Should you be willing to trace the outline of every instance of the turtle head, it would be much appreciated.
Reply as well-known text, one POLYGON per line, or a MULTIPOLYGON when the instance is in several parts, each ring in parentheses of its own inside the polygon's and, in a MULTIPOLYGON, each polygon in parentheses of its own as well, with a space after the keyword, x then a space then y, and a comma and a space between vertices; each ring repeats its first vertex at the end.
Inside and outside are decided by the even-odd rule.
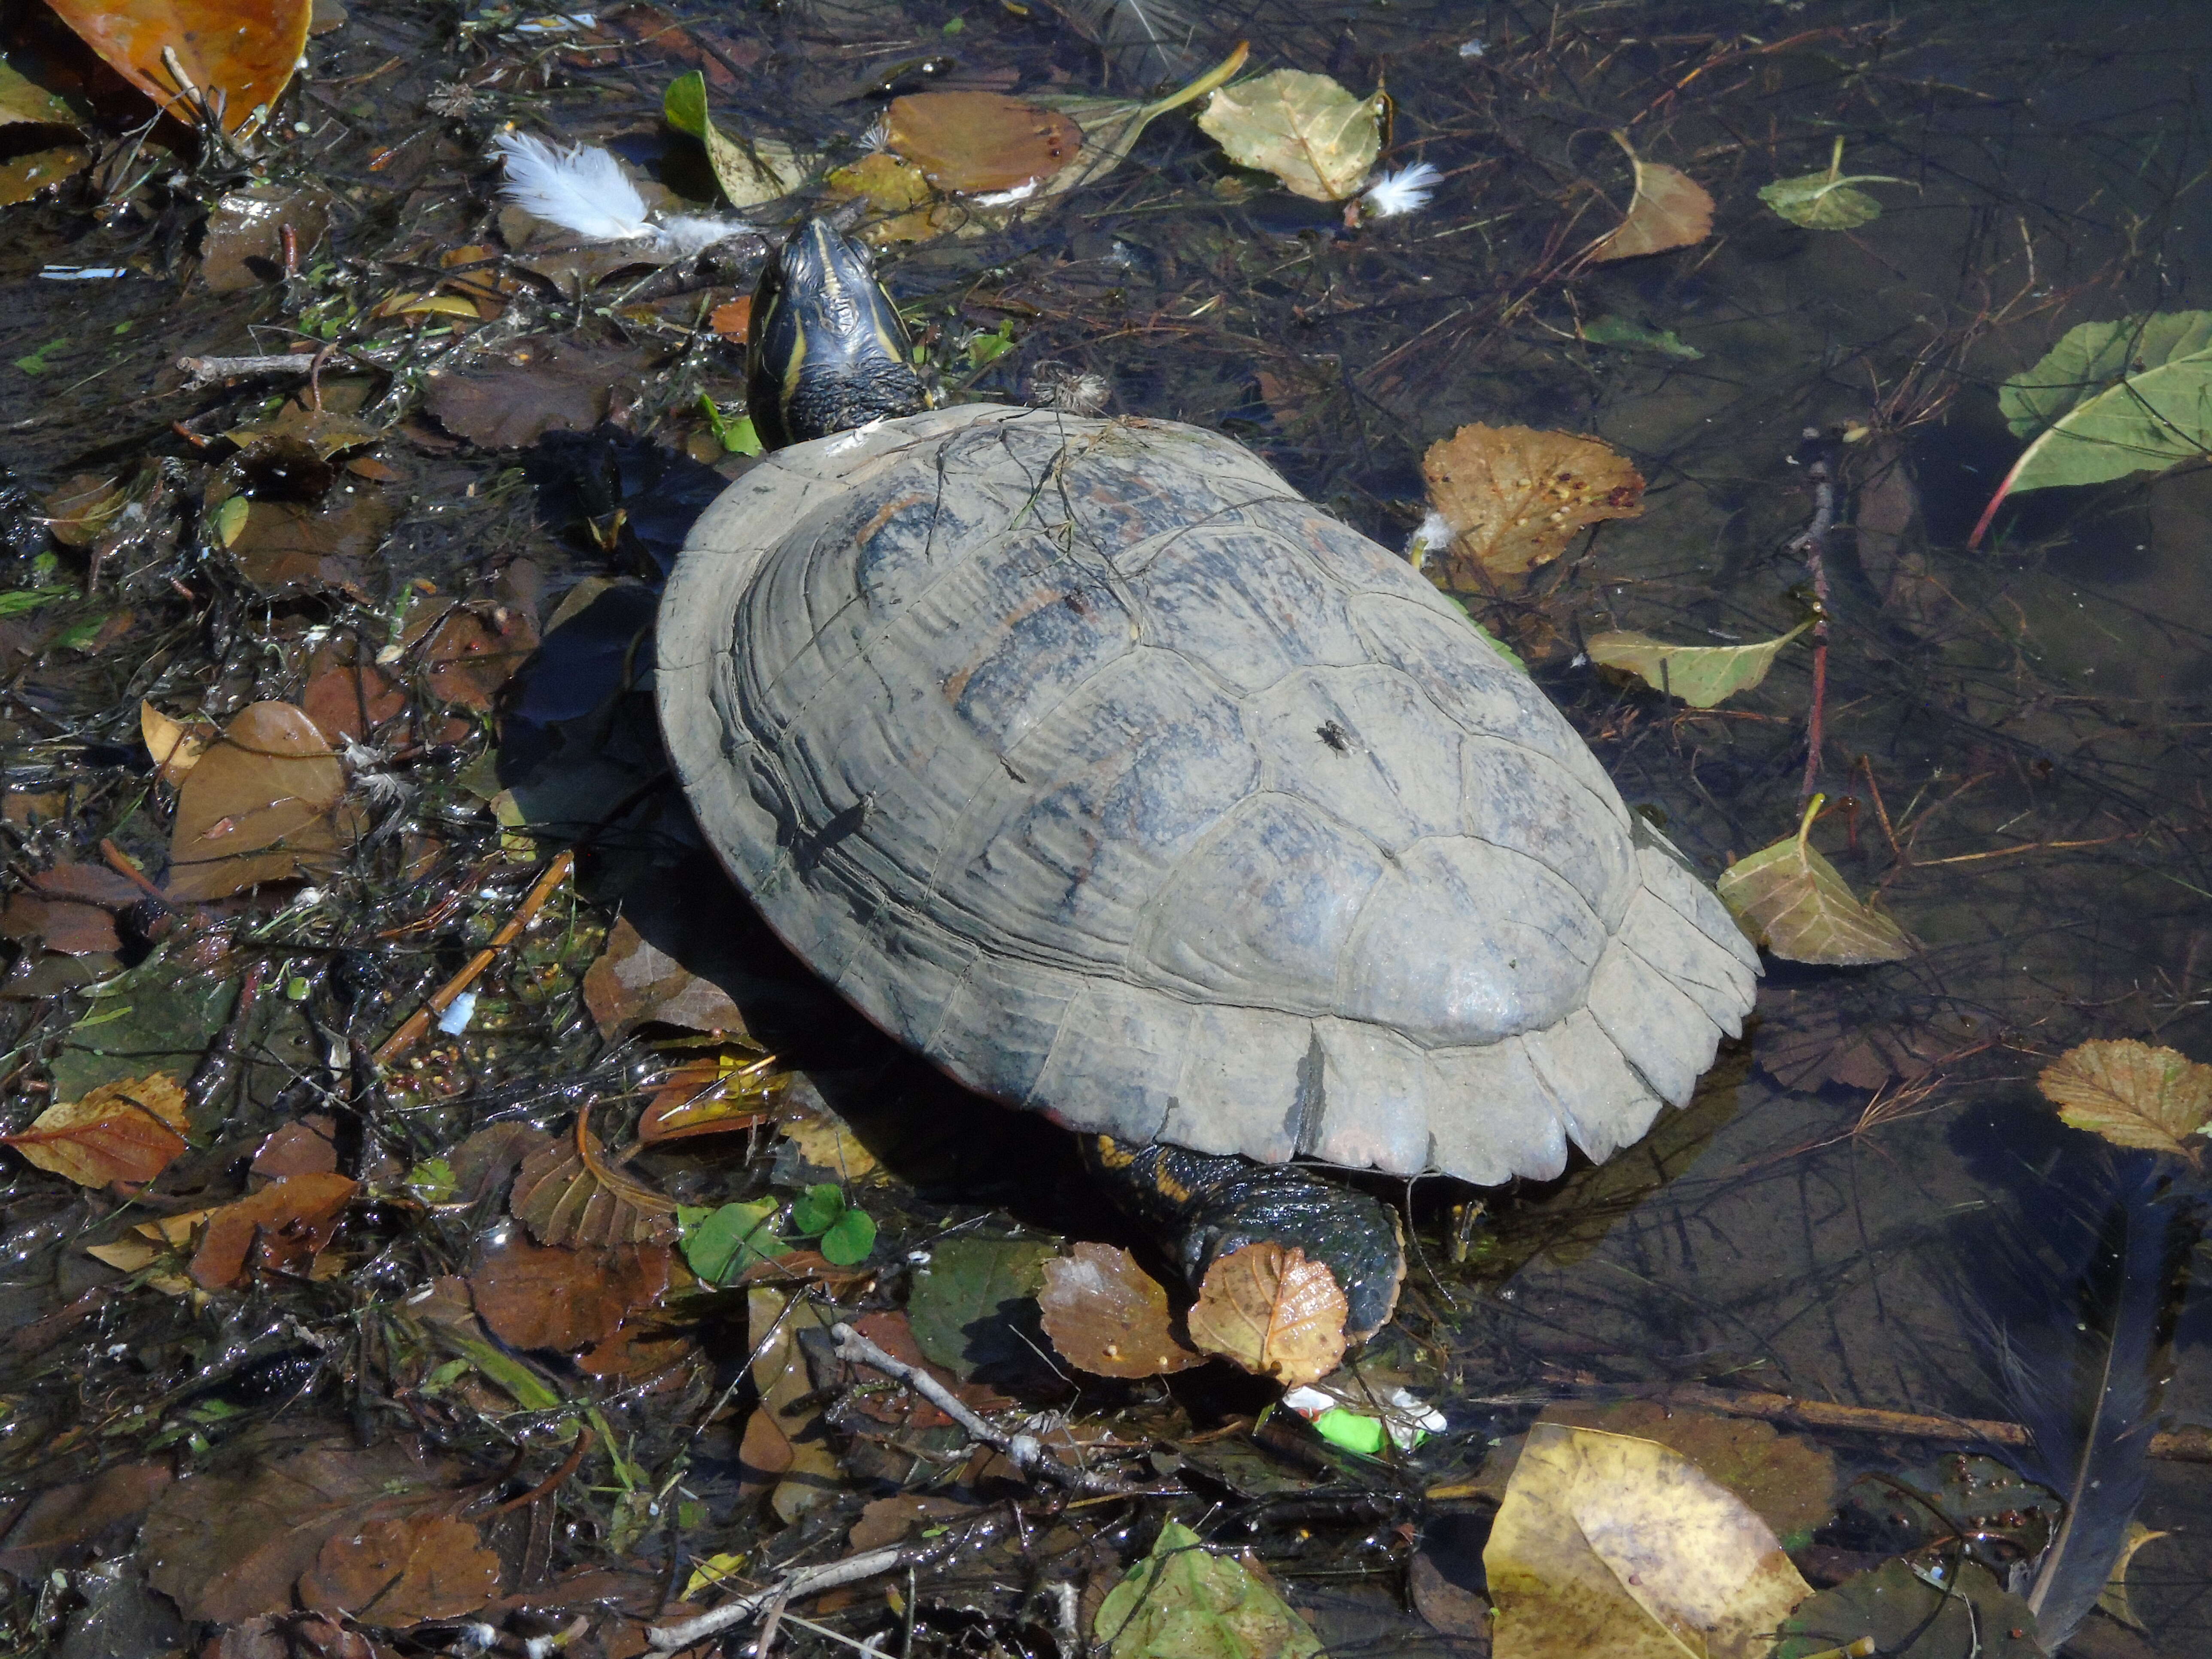
POLYGON ((921 384, 910 364, 908 340, 894 305, 875 279, 864 252, 828 222, 810 218, 769 258, 755 293, 748 368, 748 404, 764 446, 774 448, 859 427, 874 420, 915 413, 926 406, 921 384))

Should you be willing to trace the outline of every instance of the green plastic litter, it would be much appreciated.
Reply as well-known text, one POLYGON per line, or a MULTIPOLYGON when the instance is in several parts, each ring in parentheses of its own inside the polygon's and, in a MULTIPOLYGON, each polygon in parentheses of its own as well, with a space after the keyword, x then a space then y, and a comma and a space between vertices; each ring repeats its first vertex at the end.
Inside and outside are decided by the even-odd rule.
POLYGON ((1385 1443, 1384 1425, 1379 1420, 1340 1407, 1328 1410, 1314 1420, 1313 1426, 1327 1441, 1345 1449, 1369 1456, 1379 1455, 1385 1443))

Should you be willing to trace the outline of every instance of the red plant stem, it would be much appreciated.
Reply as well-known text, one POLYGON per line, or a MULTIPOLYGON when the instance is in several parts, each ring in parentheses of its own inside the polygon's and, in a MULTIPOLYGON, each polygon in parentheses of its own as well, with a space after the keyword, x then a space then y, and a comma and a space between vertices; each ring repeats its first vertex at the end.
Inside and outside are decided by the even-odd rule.
POLYGON ((1989 529, 1996 512, 2006 499, 2035 447, 2032 446, 2016 462, 2000 483, 1970 532, 1966 544, 1969 550, 1976 549, 1989 529))

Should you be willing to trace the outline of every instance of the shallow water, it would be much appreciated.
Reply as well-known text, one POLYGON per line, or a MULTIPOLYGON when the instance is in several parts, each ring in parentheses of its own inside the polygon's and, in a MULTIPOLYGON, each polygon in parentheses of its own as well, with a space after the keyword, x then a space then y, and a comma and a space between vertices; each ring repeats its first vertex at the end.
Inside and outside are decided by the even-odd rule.
MULTIPOLYGON (((1875 890, 1920 947, 1900 963, 1845 970, 1771 963, 1753 1029, 1646 1145, 1545 1188, 1487 1194, 1492 1230, 1463 1269, 1444 1261, 1453 1190, 1415 1194, 1423 1255, 1394 1357, 1421 1370, 1455 1418, 1458 1473, 1528 1413, 1480 1402, 1705 1380, 1890 1411, 2008 1418, 1961 1297, 2033 1323, 2002 1261, 2006 1218, 2042 1226, 2094 1182, 2096 1144, 2054 1124, 2035 1075, 2075 1042, 2131 1036, 2212 1060, 2212 475, 2199 468, 2017 498, 1978 551, 1965 538, 2015 453, 1995 391, 2080 321, 2209 306, 2200 77, 2212 63, 2212 15, 2198 4, 1285 5, 1251 21, 1255 68, 1304 67, 1393 98, 1389 164, 1431 161, 1446 179, 1426 210, 1359 228, 1231 167, 1184 115, 1163 117, 1113 175, 992 235, 887 249, 885 281, 972 396, 1017 398, 1042 362, 1103 376, 1115 411, 1164 415, 1230 431, 1361 530, 1400 546, 1423 514, 1422 453, 1469 421, 1595 433, 1635 460, 1646 508, 1470 606, 1568 712, 1628 796, 1712 874, 1796 826, 1812 694, 1809 652, 1789 649, 1759 688, 1701 713, 1591 668, 1582 644, 1610 627, 1712 644, 1772 639, 1807 616, 1805 429, 1864 431, 1839 449, 1846 526, 1832 545, 1821 789, 1843 805, 1814 834, 1855 890, 1875 890), (1719 204, 1711 236, 1683 251, 1580 270, 1572 259, 1628 198, 1614 131, 1705 185, 1719 204), (1882 215, 1848 232, 1797 228, 1759 204, 1761 184, 1824 167, 1838 137, 1882 215), (1695 359, 1580 337, 1601 317, 1677 335, 1695 359), (1014 349, 977 369, 950 343, 1011 321, 1014 349)), ((216 295, 188 280, 198 207, 155 190, 103 226, 82 195, 11 207, 0 263, 0 413, 9 472, 35 502, 77 474, 200 459, 172 422, 220 430, 252 412, 248 392, 182 389, 177 356, 260 351, 422 277, 443 250, 495 234, 483 140, 498 118, 611 147, 678 190, 701 190, 695 159, 657 118, 666 82, 701 64, 726 126, 812 146, 854 141, 882 105, 868 87, 890 64, 949 55, 944 85, 1127 90, 1041 5, 794 3, 777 9, 668 8, 686 33, 610 27, 582 51, 464 27, 450 8, 366 4, 315 44, 284 167, 329 182, 334 230, 305 278, 216 295), (440 118, 428 101, 498 66, 471 110, 440 118), (56 264, 129 266, 112 283, 40 281, 56 264)), ((371 608, 418 579, 476 593, 520 558, 541 619, 586 575, 647 580, 710 489, 696 392, 741 398, 733 355, 687 341, 688 306, 623 310, 604 294, 532 313, 641 365, 626 433, 505 449, 465 444, 421 412, 378 455, 398 473, 389 535, 352 569, 371 608), (620 503, 632 536, 611 556, 579 526, 620 503)), ((657 740, 635 706, 602 704, 646 598, 538 663, 499 730, 500 773, 541 830, 626 810, 587 860, 592 896, 654 914, 653 888, 706 881, 675 806, 653 797, 657 740)), ((134 590, 137 629, 92 656, 10 635, 2 710, 10 787, 46 791, 86 743, 129 745, 142 696, 228 715, 248 697, 296 692, 299 672, 134 590)), ((655 942, 782 1018, 833 1097, 865 1115, 943 1096, 815 995, 743 915, 685 915, 687 888, 655 942)), ((2165 1531, 2129 1578, 2151 1650, 2177 1657, 2212 1649, 2212 1493, 2201 1463, 2156 1463, 2139 1519, 2165 1531)), ((1006 1181, 996 1114, 887 1204, 915 1235, 1006 1209, 1030 1225, 1072 1232, 1052 1180, 1006 1181)), ((8 1190, 10 1324, 43 1320, 94 1282, 64 1250, 102 1204, 19 1170, 8 1190)), ((1278 1564, 1340 1651, 1444 1650, 1356 1551, 1307 1572, 1277 1534, 1278 1564)), ((18 1364, 12 1395, 73 1384, 41 1431, 108 1419, 173 1382, 161 1358, 128 1372, 93 1348, 18 1364)), ((113 836, 159 855, 128 783, 93 781, 61 829, 9 830, 23 870, 113 836)), ((2212 1424, 2212 1316, 2185 1274, 2163 1409, 2171 1426, 2212 1424)), ((474 1086, 569 1073, 584 1049, 554 1020, 474 1060, 474 1086)), ((286 641, 344 603, 239 592, 227 615, 286 641)), ((1835 1438, 1849 1468, 1909 1468, 1936 1455, 1909 1439, 1835 1438)), ((101 1339, 155 1352, 200 1339, 167 1310, 150 1338, 115 1312, 101 1339)), ((11 1044, 51 1042, 56 1005, 16 1003, 11 1044)), ((19 522, 8 586, 31 586, 40 533, 19 522)), ((123 587, 169 556, 157 537, 118 555, 123 587)), ((439 319, 406 344, 416 362, 465 348, 439 319)), ((51 1485, 54 1469, 9 1445, 14 1491, 51 1485)), ((416 382, 367 391, 412 409, 416 382)))

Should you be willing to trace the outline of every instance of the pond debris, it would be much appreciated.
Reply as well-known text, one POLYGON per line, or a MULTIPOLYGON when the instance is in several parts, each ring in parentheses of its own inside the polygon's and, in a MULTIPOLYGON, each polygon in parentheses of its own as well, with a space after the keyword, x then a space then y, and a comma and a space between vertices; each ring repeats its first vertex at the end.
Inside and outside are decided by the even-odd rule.
POLYGON ((506 198, 529 213, 593 242, 646 241, 659 253, 691 255, 734 237, 755 233, 750 224, 705 216, 653 214, 611 151, 580 144, 566 149, 525 133, 501 132, 491 141, 507 167, 506 198))
POLYGON ((1376 218, 1389 218, 1413 213, 1427 206, 1444 173, 1432 163, 1419 161, 1401 169, 1382 174, 1363 193, 1360 199, 1366 214, 1376 218))

